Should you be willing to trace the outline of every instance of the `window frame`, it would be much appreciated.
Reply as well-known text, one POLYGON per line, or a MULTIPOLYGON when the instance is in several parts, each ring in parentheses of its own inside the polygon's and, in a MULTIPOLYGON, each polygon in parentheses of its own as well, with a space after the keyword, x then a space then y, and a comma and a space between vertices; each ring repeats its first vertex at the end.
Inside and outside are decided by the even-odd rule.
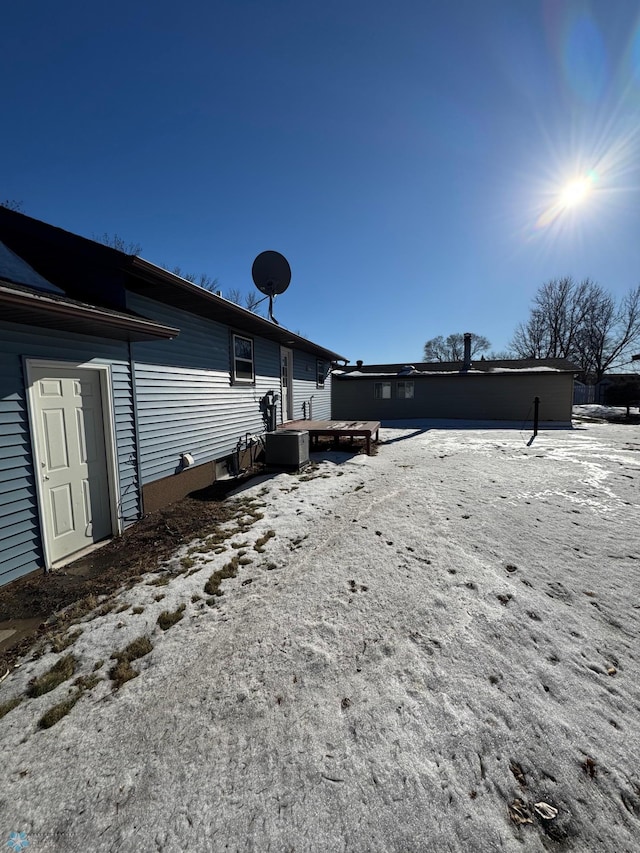
POLYGON ((397 382, 396 394, 398 399, 407 400, 414 399, 415 393, 415 386, 413 380, 401 380, 397 382), (410 395, 406 396, 407 386, 411 386, 411 391, 410 395), (401 391, 401 386, 402 388, 402 394, 401 391))
POLYGON ((246 386, 255 385, 255 347, 253 338, 244 334, 231 332, 231 379, 233 385, 242 385, 246 386), (246 341, 250 344, 251 350, 251 358, 249 359, 237 356, 236 349, 236 340, 246 341), (238 361, 245 364, 250 364, 251 368, 251 378, 238 375, 238 361))
POLYGON ((392 399, 392 382, 380 381, 382 382, 374 382, 374 399, 379 400, 388 400, 392 399), (385 396, 384 391, 385 388, 388 388, 388 395, 385 396), (377 390, 380 389, 380 392, 377 390))

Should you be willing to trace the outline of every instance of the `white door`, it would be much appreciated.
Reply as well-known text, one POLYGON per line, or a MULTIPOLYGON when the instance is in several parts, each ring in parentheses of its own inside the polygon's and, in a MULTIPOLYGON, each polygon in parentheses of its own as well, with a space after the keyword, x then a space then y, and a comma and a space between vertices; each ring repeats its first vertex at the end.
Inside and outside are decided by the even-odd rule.
POLYGON ((98 371, 88 369, 53 367, 31 367, 31 395, 37 454, 37 472, 40 482, 41 515, 50 563, 61 560, 112 534, 100 375, 98 371))
POLYGON ((281 395, 282 405, 282 422, 293 420, 293 384, 292 380, 293 354, 291 349, 281 348, 281 383, 282 391, 281 395))

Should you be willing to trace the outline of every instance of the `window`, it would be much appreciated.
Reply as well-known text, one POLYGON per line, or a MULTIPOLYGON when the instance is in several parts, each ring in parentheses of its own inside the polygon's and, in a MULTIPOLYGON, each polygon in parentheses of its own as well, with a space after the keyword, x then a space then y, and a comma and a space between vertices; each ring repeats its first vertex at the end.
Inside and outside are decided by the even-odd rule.
POLYGON ((316 363, 316 388, 324 388, 325 383, 325 379, 327 375, 327 363, 319 360, 316 363))
POLYGON ((398 399, 413 399, 414 395, 414 381, 399 381, 397 384, 397 395, 398 399))
POLYGON ((253 343, 252 339, 233 334, 233 383, 254 383, 254 366, 253 343))
POLYGON ((374 399, 391 399, 391 382, 375 382, 374 385, 374 399))

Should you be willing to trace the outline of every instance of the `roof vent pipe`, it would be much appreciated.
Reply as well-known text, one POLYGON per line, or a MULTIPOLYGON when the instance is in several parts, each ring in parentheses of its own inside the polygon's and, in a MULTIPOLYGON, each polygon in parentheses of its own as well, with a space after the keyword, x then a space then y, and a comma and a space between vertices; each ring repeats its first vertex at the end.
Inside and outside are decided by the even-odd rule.
POLYGON ((472 333, 464 333, 464 356, 463 369, 468 370, 471 366, 471 343, 472 333))

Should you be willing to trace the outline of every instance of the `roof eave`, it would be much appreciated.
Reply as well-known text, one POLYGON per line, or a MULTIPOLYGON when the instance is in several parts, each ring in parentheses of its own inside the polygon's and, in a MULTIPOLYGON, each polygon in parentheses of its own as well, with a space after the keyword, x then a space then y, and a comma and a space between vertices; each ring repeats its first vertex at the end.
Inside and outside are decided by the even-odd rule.
MULTIPOLYGON (((96 335, 96 328, 106 336, 129 340, 146 340, 171 339, 179 335, 179 330, 144 318, 130 317, 105 310, 95 306, 79 304, 48 297, 45 293, 38 293, 18 291, 5 283, 0 282, 0 306, 19 311, 17 322, 22 322, 26 319, 36 325, 57 328, 63 331, 75 331, 96 335), (93 328, 89 331, 77 327, 78 321, 91 323, 93 328), (117 335, 109 334, 117 331, 117 335)), ((12 317, 10 313, 4 315, 4 319, 11 321, 12 317)))
POLYGON ((135 291, 182 309, 204 311, 209 318, 226 324, 241 331, 249 332, 283 345, 302 349, 328 361, 348 361, 345 357, 313 342, 281 326, 275 324, 255 313, 170 272, 142 258, 136 256, 131 258, 130 272, 136 277, 126 285, 135 291), (136 287, 136 280, 154 286, 154 291, 147 291, 146 286, 136 287), (165 285, 167 289, 157 288, 158 284, 165 285))

